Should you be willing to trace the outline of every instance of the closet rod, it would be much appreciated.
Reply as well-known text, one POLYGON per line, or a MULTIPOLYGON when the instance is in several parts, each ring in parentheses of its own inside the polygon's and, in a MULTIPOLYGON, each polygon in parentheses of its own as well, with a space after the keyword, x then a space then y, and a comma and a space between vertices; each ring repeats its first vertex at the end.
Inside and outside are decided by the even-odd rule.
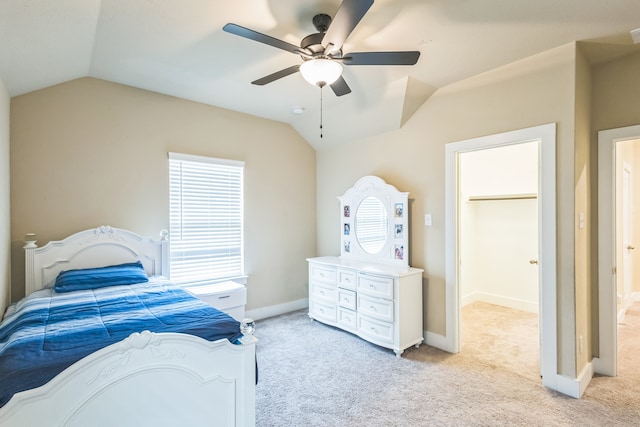
POLYGON ((479 196, 469 196, 468 201, 472 202, 473 201, 491 201, 514 200, 537 199, 537 194, 533 193, 528 194, 515 194, 501 195, 479 196))

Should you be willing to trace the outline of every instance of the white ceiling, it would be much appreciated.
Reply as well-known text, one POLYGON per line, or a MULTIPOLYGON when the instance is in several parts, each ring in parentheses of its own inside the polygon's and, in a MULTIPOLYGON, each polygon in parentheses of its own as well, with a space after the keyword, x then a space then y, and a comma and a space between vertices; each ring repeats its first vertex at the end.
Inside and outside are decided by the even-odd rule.
MULTIPOLYGON (((629 31, 640 27, 640 0, 377 0, 344 45, 344 52, 361 51, 420 50, 421 56, 416 66, 346 66, 343 75, 353 92, 337 98, 329 88, 323 92, 324 139, 320 139, 320 89, 307 84, 298 73, 264 86, 251 85, 251 81, 300 62, 299 56, 224 32, 221 27, 231 22, 297 45, 304 36, 315 32, 311 20, 316 13, 334 14, 342 1, 335 0, 1 0, 0 5, 0 76, 12 97, 81 77, 90 76, 291 124, 308 142, 317 147, 351 140, 397 128, 401 125, 405 97, 425 98, 438 88, 572 41, 611 38, 624 53, 639 46, 632 44, 629 31), (304 115, 292 115, 293 106, 305 107, 304 115)), ((602 57, 600 45, 593 45, 593 55, 602 57)))

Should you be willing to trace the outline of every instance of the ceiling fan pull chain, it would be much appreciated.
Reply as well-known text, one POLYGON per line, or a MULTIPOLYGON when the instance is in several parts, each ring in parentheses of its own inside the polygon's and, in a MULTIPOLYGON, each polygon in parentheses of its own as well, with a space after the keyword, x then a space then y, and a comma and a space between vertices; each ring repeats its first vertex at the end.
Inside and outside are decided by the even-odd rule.
POLYGON ((323 138, 323 89, 324 85, 320 85, 320 138, 323 138))

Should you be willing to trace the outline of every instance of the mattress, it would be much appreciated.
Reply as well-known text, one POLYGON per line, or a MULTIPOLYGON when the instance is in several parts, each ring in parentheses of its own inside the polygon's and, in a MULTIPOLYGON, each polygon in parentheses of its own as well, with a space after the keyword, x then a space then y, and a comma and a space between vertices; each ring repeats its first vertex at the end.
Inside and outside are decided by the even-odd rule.
POLYGON ((0 406, 4 405, 15 393, 43 385, 72 364, 95 351, 122 340, 132 333, 146 330, 157 333, 174 332, 195 335, 210 341, 226 339, 235 344, 241 336, 239 322, 228 315, 208 305, 162 277, 153 277, 146 283, 60 293, 56 293, 53 289, 45 289, 35 292, 9 309, 0 325, 0 406))

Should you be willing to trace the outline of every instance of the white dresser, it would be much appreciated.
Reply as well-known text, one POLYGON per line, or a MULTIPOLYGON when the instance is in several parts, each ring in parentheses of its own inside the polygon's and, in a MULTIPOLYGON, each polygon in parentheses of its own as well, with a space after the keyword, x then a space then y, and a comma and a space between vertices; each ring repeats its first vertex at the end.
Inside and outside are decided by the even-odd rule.
POLYGON ((419 346, 423 340, 422 289, 422 269, 409 267, 348 260, 338 257, 320 257, 308 259, 309 265, 309 314, 311 318, 353 333, 370 342, 393 350, 398 357, 410 346, 419 346))

